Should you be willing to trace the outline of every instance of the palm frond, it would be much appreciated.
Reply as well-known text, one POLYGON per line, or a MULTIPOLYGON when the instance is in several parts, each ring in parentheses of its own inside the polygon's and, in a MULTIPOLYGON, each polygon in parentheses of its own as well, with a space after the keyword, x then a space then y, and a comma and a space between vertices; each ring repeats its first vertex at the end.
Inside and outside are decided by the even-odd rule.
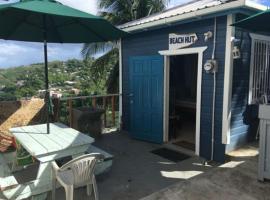
POLYGON ((104 68, 110 69, 109 64, 110 66, 111 62, 118 59, 118 48, 115 48, 111 50, 105 54, 95 60, 92 64, 91 68, 95 70, 94 71, 103 71, 106 69, 104 68))
POLYGON ((106 9, 110 7, 115 1, 116 0, 99 0, 98 5, 99 9, 106 9))
POLYGON ((119 93, 119 66, 118 68, 119 64, 119 60, 118 62, 116 62, 113 68, 110 73, 106 82, 107 93, 112 94, 119 93))
MULTIPOLYGON (((170 0, 98 0, 99 15, 103 17, 115 25, 118 25, 156 13, 161 11, 165 9, 168 4, 170 0)), ((116 41, 108 43, 102 43, 84 44, 81 52, 86 61, 94 55, 101 53, 107 52, 100 57, 96 59, 93 63, 89 64, 89 69, 93 77, 93 81, 98 87, 102 79, 103 80, 106 80, 108 92, 116 91, 119 71, 118 69, 119 59, 118 46, 116 41)))
POLYGON ((115 42, 102 42, 98 43, 85 43, 82 48, 81 53, 82 54, 84 59, 86 59, 100 53, 103 53, 112 49, 116 47, 117 45, 117 43, 115 42))
POLYGON ((97 86, 101 80, 107 80, 117 61, 118 62, 119 57, 118 48, 115 48, 113 49, 102 56, 96 59, 89 67, 89 69, 93 77, 94 77, 93 81, 97 86))
POLYGON ((171 1, 169 0, 147 0, 146 5, 148 9, 148 14, 147 14, 148 16, 152 14, 157 13, 165 9, 168 4, 171 1))

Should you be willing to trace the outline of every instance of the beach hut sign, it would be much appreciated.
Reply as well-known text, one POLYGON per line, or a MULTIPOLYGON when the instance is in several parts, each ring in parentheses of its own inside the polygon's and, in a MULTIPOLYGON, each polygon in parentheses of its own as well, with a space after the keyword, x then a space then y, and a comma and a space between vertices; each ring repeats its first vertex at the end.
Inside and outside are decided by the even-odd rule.
POLYGON ((169 49, 172 50, 180 49, 186 47, 190 46, 195 43, 198 39, 197 35, 196 33, 186 34, 176 34, 172 33, 170 34, 169 35, 169 49))

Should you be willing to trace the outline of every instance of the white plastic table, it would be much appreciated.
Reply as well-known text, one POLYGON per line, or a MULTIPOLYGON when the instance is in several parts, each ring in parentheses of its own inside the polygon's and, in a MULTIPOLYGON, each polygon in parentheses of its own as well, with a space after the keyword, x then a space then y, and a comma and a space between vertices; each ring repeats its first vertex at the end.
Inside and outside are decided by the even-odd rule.
POLYGON ((40 161, 39 169, 36 180, 25 184, 21 184, 14 188, 8 191, 9 194, 5 194, 6 197, 13 197, 20 195, 15 199, 22 199, 34 195, 40 194, 51 190, 51 162, 57 159, 62 158, 68 156, 75 156, 83 154, 88 148, 90 144, 94 142, 94 139, 73 129, 66 126, 60 123, 51 123, 50 126, 50 134, 47 134, 46 124, 37 125, 14 128, 10 129, 10 131, 23 147, 35 158, 40 161))

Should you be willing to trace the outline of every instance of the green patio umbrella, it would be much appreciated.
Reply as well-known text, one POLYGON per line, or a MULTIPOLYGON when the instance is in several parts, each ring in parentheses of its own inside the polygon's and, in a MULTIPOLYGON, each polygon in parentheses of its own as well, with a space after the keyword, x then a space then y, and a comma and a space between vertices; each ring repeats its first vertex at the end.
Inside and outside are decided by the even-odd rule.
POLYGON ((48 66, 47 47, 47 43, 85 43, 109 41, 119 39, 127 34, 126 33, 116 28, 103 18, 96 16, 71 8, 53 0, 22 0, 16 3, 5 4, 0 6, 0 39, 21 41, 38 42, 44 42, 45 81, 47 117, 47 131, 49 134, 49 99, 48 66))
POLYGON ((231 25, 238 27, 254 32, 267 33, 269 34, 270 32, 270 22, 269 24, 270 18, 270 10, 266 10, 266 11, 261 12, 244 19, 237 22, 231 25))

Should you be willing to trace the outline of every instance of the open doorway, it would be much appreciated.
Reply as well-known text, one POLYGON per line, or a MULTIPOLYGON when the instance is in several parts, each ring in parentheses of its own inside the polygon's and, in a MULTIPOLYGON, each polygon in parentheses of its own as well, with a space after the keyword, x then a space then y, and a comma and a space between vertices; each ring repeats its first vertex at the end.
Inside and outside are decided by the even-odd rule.
POLYGON ((195 151, 196 143, 196 117, 197 111, 196 107, 197 103, 197 86, 198 64, 198 54, 188 54, 186 55, 177 55, 169 57, 170 68, 169 99, 169 139, 170 143, 189 150, 195 151))

